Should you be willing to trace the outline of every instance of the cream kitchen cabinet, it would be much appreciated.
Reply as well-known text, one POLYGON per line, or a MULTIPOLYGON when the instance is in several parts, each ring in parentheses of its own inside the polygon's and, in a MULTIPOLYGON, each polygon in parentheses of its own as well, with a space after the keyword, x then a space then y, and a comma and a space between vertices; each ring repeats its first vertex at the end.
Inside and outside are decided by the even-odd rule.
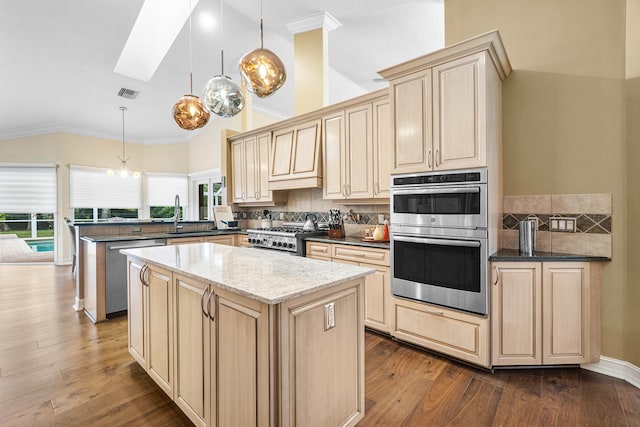
POLYGON ((492 348, 494 365, 537 365, 574 364, 596 362, 600 355, 600 289, 601 264, 594 262, 546 262, 540 263, 512 262, 497 262, 492 264, 492 348))
POLYGON ((225 234, 223 235, 213 235, 200 237, 200 236, 187 237, 183 237, 173 238, 167 239, 166 244, 169 245, 199 243, 207 242, 220 244, 232 246, 236 246, 236 234, 225 234))
POLYGON ((323 117, 323 162, 325 170, 323 177, 324 198, 336 200, 346 199, 351 200, 381 198, 388 202, 389 192, 389 180, 390 124, 388 96, 382 100, 365 102, 340 111, 331 113, 323 117))
POLYGON ((392 334, 395 338, 446 354, 484 367, 490 367, 489 346, 489 323, 486 317, 461 312, 425 303, 420 303, 405 299, 391 297, 392 311, 392 334))
POLYGON ((391 295, 390 284, 390 254, 388 249, 384 249, 350 245, 333 244, 324 242, 306 241, 306 256, 310 258, 360 266, 375 269, 375 273, 365 277, 364 290, 364 323, 366 327, 386 333, 390 333, 390 317, 391 313, 390 302, 391 295))
POLYGON ((166 394, 173 398, 174 377, 173 366, 173 290, 171 272, 163 268, 142 263, 136 259, 128 258, 128 318, 129 352, 166 394))
POLYGON ((391 173, 409 173, 433 170, 446 170, 490 166, 500 167, 501 133, 501 81, 510 74, 511 68, 497 30, 381 71, 381 75, 390 81, 390 93, 393 140, 391 173))
POLYGON ((271 132, 267 132, 254 135, 246 136, 237 140, 232 139, 230 144, 231 150, 232 177, 231 181, 232 191, 232 202, 252 206, 264 206, 273 205, 277 201, 281 201, 283 195, 279 193, 274 194, 269 188, 269 154, 271 139, 271 132))
POLYGON ((319 118, 295 124, 290 127, 273 130, 270 152, 269 179, 269 189, 274 190, 320 187, 322 186, 321 143, 321 122, 319 118))

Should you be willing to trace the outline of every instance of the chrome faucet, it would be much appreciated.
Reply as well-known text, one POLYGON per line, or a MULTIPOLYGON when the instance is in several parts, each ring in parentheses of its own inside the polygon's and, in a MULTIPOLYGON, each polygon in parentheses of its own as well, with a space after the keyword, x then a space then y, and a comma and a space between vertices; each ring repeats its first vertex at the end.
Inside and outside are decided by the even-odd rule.
POLYGON ((177 193, 175 197, 174 212, 174 232, 178 232, 178 230, 183 228, 184 227, 178 225, 179 221, 180 213, 180 203, 179 196, 177 193))

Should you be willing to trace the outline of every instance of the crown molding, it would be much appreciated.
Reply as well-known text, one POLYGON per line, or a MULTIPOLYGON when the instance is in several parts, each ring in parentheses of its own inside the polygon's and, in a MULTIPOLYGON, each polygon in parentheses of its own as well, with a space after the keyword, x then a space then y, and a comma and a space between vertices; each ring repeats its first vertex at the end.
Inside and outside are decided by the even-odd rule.
POLYGON ((324 10, 323 12, 319 12, 286 24, 287 27, 291 33, 296 34, 319 29, 330 31, 334 30, 342 25, 337 19, 324 10))

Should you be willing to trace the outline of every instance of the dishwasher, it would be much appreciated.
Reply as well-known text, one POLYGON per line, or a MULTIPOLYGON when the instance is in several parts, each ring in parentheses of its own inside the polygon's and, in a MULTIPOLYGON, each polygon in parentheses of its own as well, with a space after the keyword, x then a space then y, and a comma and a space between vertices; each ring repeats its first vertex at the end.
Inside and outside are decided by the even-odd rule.
POLYGON ((164 246, 166 243, 165 239, 150 239, 146 240, 136 240, 111 242, 106 244, 106 278, 105 301, 106 316, 108 319, 120 316, 126 314, 127 310, 127 257, 119 251, 125 249, 158 246, 164 246))

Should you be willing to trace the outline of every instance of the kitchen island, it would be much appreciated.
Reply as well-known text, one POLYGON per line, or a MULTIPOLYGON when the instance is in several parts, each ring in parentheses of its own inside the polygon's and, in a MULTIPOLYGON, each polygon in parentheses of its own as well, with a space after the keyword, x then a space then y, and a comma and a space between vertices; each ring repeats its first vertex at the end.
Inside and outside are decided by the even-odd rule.
POLYGON ((308 259, 254 248, 240 248, 207 243, 124 250, 128 260, 128 320, 129 352, 196 425, 288 426, 303 425, 354 425, 364 416, 364 366, 363 285, 365 276, 374 273, 372 269, 308 259))

